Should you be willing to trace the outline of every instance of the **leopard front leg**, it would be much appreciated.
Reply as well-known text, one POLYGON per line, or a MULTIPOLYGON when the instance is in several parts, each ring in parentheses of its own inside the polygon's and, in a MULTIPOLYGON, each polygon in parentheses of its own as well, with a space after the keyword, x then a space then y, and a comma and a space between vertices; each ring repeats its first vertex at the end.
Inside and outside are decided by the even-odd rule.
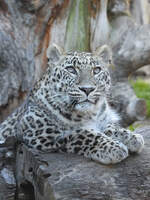
POLYGON ((128 154, 128 150, 126 146, 122 143, 118 141, 116 141, 111 138, 106 136, 107 135, 97 133, 93 133, 89 131, 85 130, 80 130, 80 132, 76 134, 72 134, 64 138, 65 144, 65 152, 72 153, 76 153, 92 159, 93 160, 97 161, 104 164, 112 164, 117 163, 127 158, 128 154))
POLYGON ((59 139, 61 135, 61 130, 59 130, 59 126, 58 125, 55 121, 52 116, 47 115, 47 114, 44 109, 39 108, 41 107, 35 106, 29 106, 27 110, 22 117, 20 121, 20 128, 19 133, 21 133, 17 135, 19 141, 20 141, 26 144, 28 147, 39 150, 40 151, 44 151, 49 152, 58 151, 58 150, 61 145, 56 142, 58 137, 59 139))
POLYGON ((5 146, 4 147, 8 145, 8 146, 12 146, 15 145, 16 141, 17 141, 16 134, 18 130, 17 131, 18 122, 16 116, 15 118, 15 113, 14 113, 9 117, 6 120, 0 124, 0 147, 1 147, 5 146))
POLYGON ((137 153, 141 152, 144 146, 144 140, 142 135, 138 134, 136 134, 132 132, 131 131, 124 128, 121 128, 114 124, 109 124, 105 130, 104 133, 106 135, 109 137, 110 137, 115 140, 117 140, 121 142, 127 146, 129 151, 132 153, 133 152, 137 152, 137 153))

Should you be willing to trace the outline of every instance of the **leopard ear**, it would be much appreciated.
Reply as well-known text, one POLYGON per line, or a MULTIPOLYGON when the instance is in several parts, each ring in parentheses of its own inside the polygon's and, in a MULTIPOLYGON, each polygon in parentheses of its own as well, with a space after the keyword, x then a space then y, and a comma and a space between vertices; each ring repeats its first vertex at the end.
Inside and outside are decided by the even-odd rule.
POLYGON ((105 63, 110 64, 112 63, 112 53, 110 49, 107 45, 103 45, 103 46, 97 48, 95 52, 93 53, 96 55, 100 57, 105 63))
POLYGON ((55 63, 55 62, 59 61, 60 57, 64 54, 64 52, 63 48, 55 44, 52 44, 52 45, 48 47, 47 52, 47 57, 49 61, 55 63))

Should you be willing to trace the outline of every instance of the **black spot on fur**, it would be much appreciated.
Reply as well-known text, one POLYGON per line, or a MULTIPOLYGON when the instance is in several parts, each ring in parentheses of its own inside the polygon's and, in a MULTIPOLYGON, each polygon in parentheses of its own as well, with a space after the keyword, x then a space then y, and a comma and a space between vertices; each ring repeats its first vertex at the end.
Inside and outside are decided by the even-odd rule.
POLYGON ((67 138, 64 138, 64 144, 67 144, 67 138))
POLYGON ((78 133, 82 131, 81 129, 77 129, 76 132, 78 133))
POLYGON ((82 140, 86 139, 85 138, 83 135, 79 135, 78 138, 82 140))
POLYGON ((95 154, 97 153, 97 150, 95 150, 93 151, 91 152, 95 154))
POLYGON ((14 125, 16 121, 15 119, 10 119, 12 120, 8 122, 10 125, 14 125))
POLYGON ((47 118, 44 118, 44 122, 45 121, 47 126, 56 126, 50 122, 47 118))
POLYGON ((53 132, 53 129, 49 128, 47 128, 46 130, 47 131, 45 132, 49 134, 53 132))
POLYGON ((89 133, 89 131, 85 130, 84 133, 85 134, 89 133))
POLYGON ((97 154, 96 154, 98 158, 99 156, 98 152, 97 154))
POLYGON ((72 144, 75 145, 80 145, 81 146, 83 142, 79 140, 78 140, 74 143, 72 144))
POLYGON ((86 145, 88 145, 93 141, 88 139, 87 139, 85 142, 86 145))
POLYGON ((72 120, 71 115, 70 113, 64 113, 60 111, 61 114, 66 118, 70 120, 72 120))
POLYGON ((93 144, 93 146, 95 146, 100 142, 97 141, 96 140, 93 144))
POLYGON ((77 153, 82 149, 79 147, 75 147, 74 150, 75 153, 77 153))
POLYGON ((62 138, 61 138, 57 141, 59 144, 63 144, 64 143, 64 139, 62 138))
POLYGON ((111 145, 114 145, 114 142, 111 142, 111 145))
POLYGON ((32 118, 34 117, 28 116, 26 118, 28 122, 33 122, 34 119, 32 118))
POLYGON ((38 130, 35 132, 35 136, 38 136, 42 134, 43 132, 43 128, 42 130, 38 130))
POLYGON ((47 139, 43 138, 39 141, 42 143, 46 142, 46 140, 47 139))
POLYGON ((22 130, 24 133, 28 128, 29 130, 29 128, 26 123, 23 123, 22 130))
POLYGON ((51 146, 54 144, 50 142, 46 143, 45 144, 46 147, 51 146))
POLYGON ((36 143, 36 139, 32 139, 31 142, 32 145, 35 145, 36 143))
POLYGON ((105 144, 104 148, 104 152, 107 148, 107 147, 105 144))
POLYGON ((2 135, 5 139, 6 138, 11 135, 11 130, 12 129, 8 128, 2 132, 2 135))
POLYGON ((56 145, 56 147, 59 147, 60 146, 57 142, 56 145))
POLYGON ((38 126, 38 128, 40 128, 44 126, 42 122, 40 120, 36 120, 36 122, 38 126))
POLYGON ((92 151, 95 147, 93 145, 91 148, 90 146, 90 151, 92 151))
POLYGON ((57 78, 60 79, 60 74, 57 74, 57 78))
POLYGON ((53 140, 55 138, 51 136, 47 136, 46 138, 50 140, 53 140))
POLYGON ((35 147, 39 150, 42 150, 42 145, 37 145, 37 147, 35 147))
POLYGON ((96 140, 102 138, 100 136, 96 136, 95 139, 96 140))
POLYGON ((60 134, 60 131, 57 130, 53 132, 56 134, 60 134))
POLYGON ((79 118, 75 118, 74 121, 79 122, 82 120, 79 118))
POLYGON ((69 135, 69 140, 73 140, 73 136, 71 135, 69 135))
POLYGON ((95 136, 92 134, 90 134, 87 136, 93 138, 95 136))
POLYGON ((38 137, 39 140, 44 138, 41 136, 38 137))
POLYGON ((44 114, 39 112, 36 112, 36 116, 43 118, 44 116, 44 114))
POLYGON ((33 137, 33 133, 32 132, 28 132, 30 133, 27 133, 28 137, 33 137))
POLYGON ((108 151, 110 154, 112 149, 112 148, 110 147, 108 151))
POLYGON ((102 143, 101 142, 101 147, 104 147, 106 144, 106 142, 102 143))

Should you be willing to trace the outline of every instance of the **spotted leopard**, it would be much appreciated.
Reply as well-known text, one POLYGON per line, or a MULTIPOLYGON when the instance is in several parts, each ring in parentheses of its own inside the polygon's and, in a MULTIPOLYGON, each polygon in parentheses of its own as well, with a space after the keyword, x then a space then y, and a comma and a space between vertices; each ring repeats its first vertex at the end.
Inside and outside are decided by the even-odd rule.
POLYGON ((43 151, 60 151, 79 154, 104 164, 118 163, 128 157, 129 153, 141 151, 144 145, 144 141, 142 136, 138 134, 135 134, 123 128, 119 127, 119 117, 117 113, 111 109, 108 103, 107 98, 110 89, 111 83, 110 77, 108 69, 111 62, 111 53, 107 45, 98 48, 94 53, 80 52, 74 52, 66 53, 55 44, 47 49, 48 67, 46 72, 43 76, 35 85, 31 91, 26 101, 22 106, 0 125, 0 143, 3 144, 9 136, 13 136, 30 147, 43 151))

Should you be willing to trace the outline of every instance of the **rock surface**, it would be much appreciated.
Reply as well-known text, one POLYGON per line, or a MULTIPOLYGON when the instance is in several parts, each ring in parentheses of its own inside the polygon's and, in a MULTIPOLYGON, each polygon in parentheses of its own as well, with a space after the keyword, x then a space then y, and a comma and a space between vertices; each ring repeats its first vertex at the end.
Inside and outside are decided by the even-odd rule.
POLYGON ((15 164, 15 159, 14 154, 12 148, 9 149, 9 148, 0 147, 0 200, 15 200, 16 188, 16 181, 14 172, 15 172, 14 168, 15 164))
MULTIPOLYGON (((29 149, 25 146, 19 146, 17 153, 17 161, 16 165, 17 167, 16 171, 18 186, 18 194, 22 189, 22 193, 24 192, 24 200, 28 198, 26 196, 25 191, 23 191, 24 186, 29 184, 30 190, 32 187, 32 196, 34 191, 35 196, 28 199, 45 200, 136 200, 150 200, 150 161, 149 157, 150 151, 150 126, 137 129, 136 131, 144 136, 145 142, 145 147, 143 151, 138 155, 132 155, 127 159, 119 164, 106 166, 76 155, 52 153, 47 154, 43 153, 38 153, 35 151, 29 149)), ((29 195, 29 189, 28 192, 29 195)))

